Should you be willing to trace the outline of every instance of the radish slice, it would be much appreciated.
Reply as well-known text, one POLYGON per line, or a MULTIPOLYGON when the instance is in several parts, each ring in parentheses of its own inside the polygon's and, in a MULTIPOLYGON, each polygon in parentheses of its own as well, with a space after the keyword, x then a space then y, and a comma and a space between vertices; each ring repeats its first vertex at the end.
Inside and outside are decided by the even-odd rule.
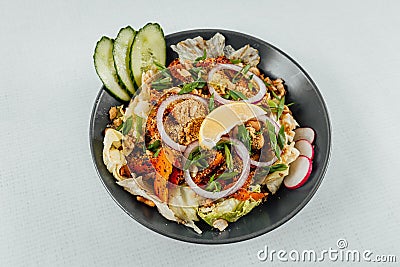
POLYGON ((314 142, 315 134, 314 130, 312 128, 306 127, 304 128, 297 128, 295 131, 294 141, 297 141, 301 139, 304 139, 310 142, 311 145, 314 142))
POLYGON ((289 175, 285 177, 284 181, 284 185, 289 189, 295 189, 301 187, 308 179, 311 173, 312 169, 312 161, 308 158, 305 156, 301 155, 292 163, 291 163, 289 171, 289 175))
POLYGON ((307 157, 311 160, 313 159, 314 155, 314 151, 313 147, 309 141, 305 139, 301 139, 295 142, 295 148, 299 150, 301 156, 302 155, 307 157))

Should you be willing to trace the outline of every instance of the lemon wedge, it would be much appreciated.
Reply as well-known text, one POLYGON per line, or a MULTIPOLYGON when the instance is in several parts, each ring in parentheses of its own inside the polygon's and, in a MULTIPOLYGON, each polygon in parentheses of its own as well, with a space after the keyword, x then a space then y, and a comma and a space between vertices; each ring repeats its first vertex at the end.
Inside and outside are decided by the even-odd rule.
POLYGON ((243 123, 253 118, 262 116, 268 113, 257 105, 244 102, 235 102, 220 106, 207 115, 201 125, 199 133, 199 143, 202 148, 210 149, 215 146, 222 136, 232 130, 235 126, 243 123))

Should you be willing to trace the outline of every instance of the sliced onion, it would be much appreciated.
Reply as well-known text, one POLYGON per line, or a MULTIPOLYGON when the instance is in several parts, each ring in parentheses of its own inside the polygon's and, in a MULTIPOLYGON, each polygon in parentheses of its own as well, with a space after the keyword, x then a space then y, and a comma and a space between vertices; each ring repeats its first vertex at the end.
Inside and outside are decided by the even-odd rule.
POLYGON ((190 154, 193 150, 194 149, 199 146, 199 141, 197 141, 199 140, 195 141, 189 144, 184 152, 184 154, 183 154, 186 159, 188 159, 188 158, 190 154))
POLYGON ((250 158, 250 164, 257 167, 265 167, 272 166, 272 164, 276 162, 277 158, 275 155, 274 158, 269 161, 266 162, 262 162, 256 161, 250 158))
MULTIPOLYGON (((253 74, 253 78, 257 84, 259 88, 259 92, 257 94, 250 98, 246 100, 240 100, 242 101, 255 104, 261 101, 265 95, 267 90, 265 85, 263 81, 257 76, 253 74)), ((217 66, 212 69, 211 70, 208 75, 208 81, 210 81, 213 75, 218 71, 223 69, 227 69, 234 70, 238 72, 239 72, 243 69, 241 67, 231 64, 218 64, 217 66)), ((218 94, 214 88, 211 84, 212 83, 208 83, 208 87, 211 94, 214 94, 214 99, 218 102, 222 104, 225 104, 233 102, 235 101, 233 101, 225 99, 219 94, 218 94)))
MULTIPOLYGON (((244 144, 238 140, 234 139, 225 138, 221 138, 221 140, 228 140, 232 141, 236 151, 242 160, 242 171, 239 178, 233 186, 225 190, 218 192, 211 192, 203 189, 196 184, 193 180, 190 174, 189 170, 184 170, 184 177, 186 182, 192 190, 200 196, 207 198, 216 200, 217 199, 222 198, 229 195, 234 193, 243 186, 248 177, 250 170, 250 163, 249 165, 250 160, 248 151, 244 144)), ((198 142, 196 141, 189 145, 186 150, 184 154, 187 157, 194 148, 198 146, 198 142)))
POLYGON ((182 145, 173 141, 170 137, 166 132, 163 123, 163 118, 165 110, 170 104, 178 100, 183 100, 192 99, 200 102, 205 105, 205 106, 208 112, 208 104, 206 100, 198 96, 189 94, 185 94, 187 95, 174 95, 169 97, 162 102, 157 112, 156 119, 158 132, 159 132, 162 140, 165 144, 173 149, 181 152, 185 151, 186 147, 185 145, 182 145))

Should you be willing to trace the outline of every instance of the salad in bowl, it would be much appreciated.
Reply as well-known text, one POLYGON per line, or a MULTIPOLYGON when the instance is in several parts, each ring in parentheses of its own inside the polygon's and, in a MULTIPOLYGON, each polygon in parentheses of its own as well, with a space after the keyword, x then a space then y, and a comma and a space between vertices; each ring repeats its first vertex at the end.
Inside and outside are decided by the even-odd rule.
POLYGON ((156 208, 163 217, 191 228, 198 233, 203 232, 196 224, 201 220, 221 232, 265 201, 283 186, 293 190, 305 184, 311 172, 314 155, 314 130, 308 127, 301 128, 290 108, 297 103, 287 103, 284 78, 271 79, 257 67, 261 60, 257 49, 248 44, 237 49, 225 43, 225 36, 218 32, 207 41, 200 36, 183 40, 171 46, 177 57, 167 64, 165 51, 166 47, 163 31, 158 24, 148 24, 137 32, 129 27, 121 29, 115 41, 104 37, 97 44, 94 56, 96 70, 107 91, 125 104, 110 107, 108 111, 110 121, 104 132, 103 162, 118 184, 146 205, 156 208))

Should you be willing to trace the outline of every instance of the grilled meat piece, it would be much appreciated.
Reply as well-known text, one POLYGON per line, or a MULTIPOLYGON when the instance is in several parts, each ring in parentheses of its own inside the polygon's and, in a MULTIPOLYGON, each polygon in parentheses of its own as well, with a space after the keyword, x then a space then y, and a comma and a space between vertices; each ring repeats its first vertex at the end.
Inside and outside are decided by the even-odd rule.
POLYGON ((154 168, 146 155, 142 156, 144 157, 135 157, 129 156, 127 159, 129 170, 134 173, 138 176, 154 172, 154 168))

